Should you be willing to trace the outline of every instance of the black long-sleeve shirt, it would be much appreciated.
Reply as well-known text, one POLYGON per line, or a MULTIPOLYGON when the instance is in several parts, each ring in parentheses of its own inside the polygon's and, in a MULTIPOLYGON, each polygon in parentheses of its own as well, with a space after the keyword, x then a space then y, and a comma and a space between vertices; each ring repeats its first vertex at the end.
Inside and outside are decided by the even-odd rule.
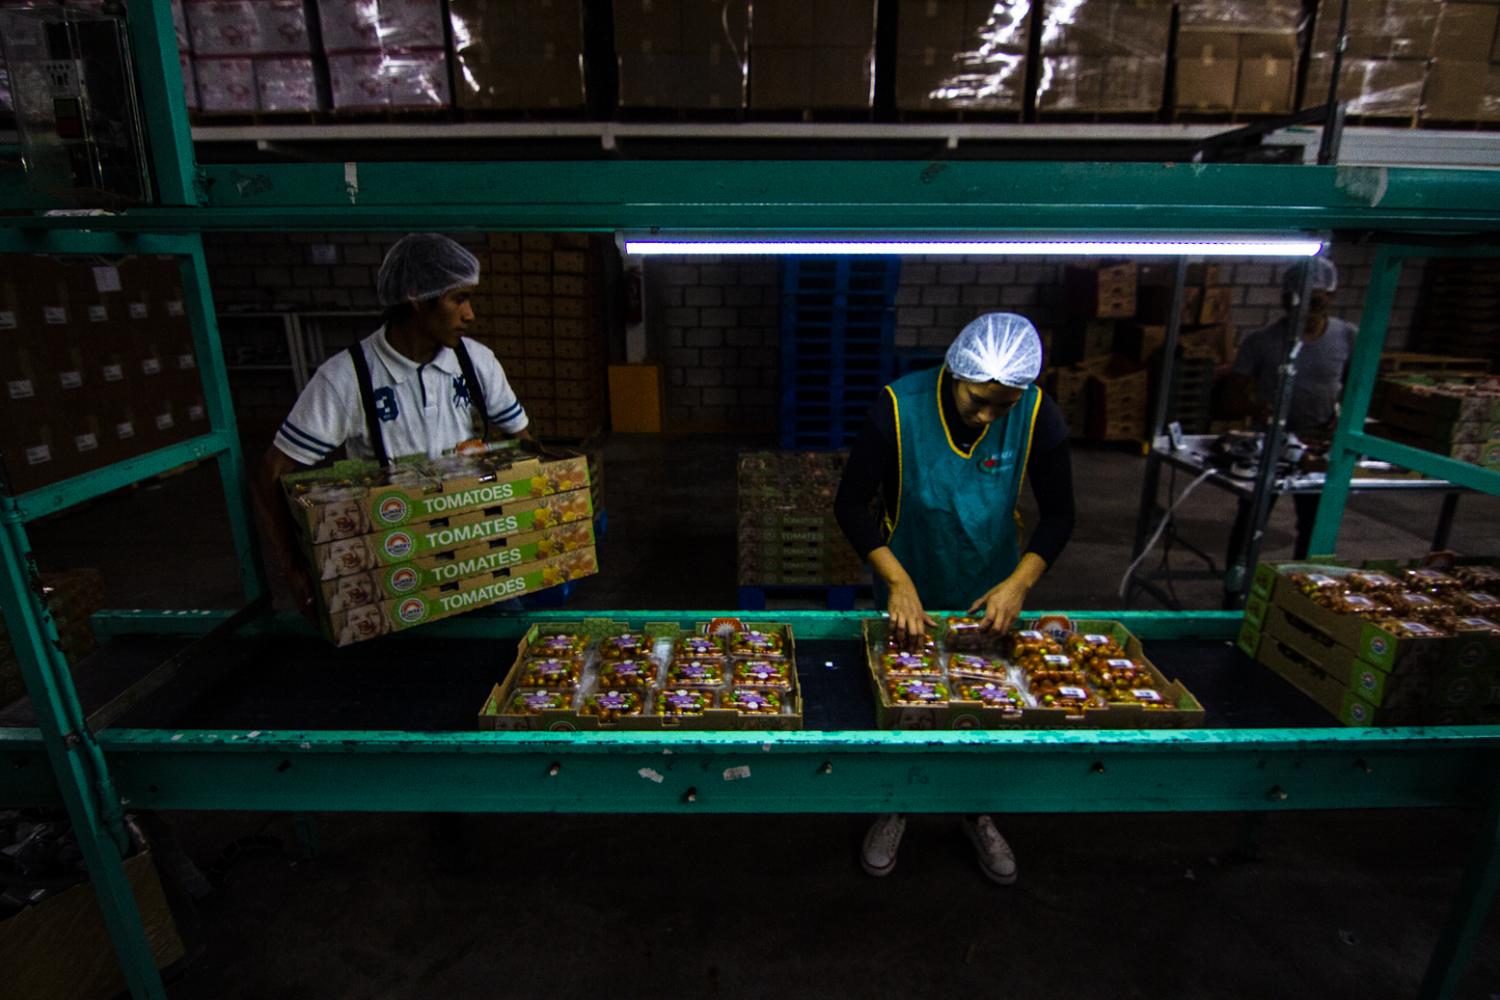
MULTIPOLYGON (((862 558, 887 543, 873 500, 879 494, 885 512, 892 511, 900 490, 900 465, 895 410, 889 393, 883 393, 870 410, 865 424, 853 445, 835 499, 835 514, 843 533, 862 558)), ((1068 426, 1055 402, 1044 394, 1036 418, 1026 474, 1041 515, 1023 551, 1036 554, 1051 566, 1071 538, 1075 519, 1068 426)), ((945 371, 942 376, 943 413, 956 446, 968 451, 983 430, 969 427, 959 416, 950 375, 945 371)))

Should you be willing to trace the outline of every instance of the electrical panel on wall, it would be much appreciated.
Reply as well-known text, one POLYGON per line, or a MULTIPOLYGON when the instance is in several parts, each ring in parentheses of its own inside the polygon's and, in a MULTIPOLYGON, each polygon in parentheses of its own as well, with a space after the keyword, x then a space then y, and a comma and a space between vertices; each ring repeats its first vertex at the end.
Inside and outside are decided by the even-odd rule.
POLYGON ((151 184, 124 17, 101 9, 83 9, 55 4, 0 10, 0 39, 9 73, 22 157, 29 184, 39 192, 84 206, 101 207, 144 203, 151 199, 151 184))

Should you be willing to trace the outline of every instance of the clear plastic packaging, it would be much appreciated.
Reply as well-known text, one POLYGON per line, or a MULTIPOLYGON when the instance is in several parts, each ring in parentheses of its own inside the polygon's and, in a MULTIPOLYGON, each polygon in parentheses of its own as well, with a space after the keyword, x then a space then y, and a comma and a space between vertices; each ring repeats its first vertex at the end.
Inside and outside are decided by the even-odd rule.
MULTIPOLYGON (((490 0, 448 0, 458 106, 475 109, 581 109, 585 104, 582 10, 579 0, 552 0, 546 3, 501 4, 490 0)), ((634 86, 636 79, 622 75, 620 82, 622 89, 634 86)), ((652 2, 654 10, 679 6, 652 2)), ((702 5, 688 5, 704 11, 702 5)))
POLYGON ((1447 603, 1430 594, 1414 591, 1397 591, 1387 595, 1389 604, 1395 613, 1402 616, 1409 616, 1423 621, 1430 622, 1448 617, 1453 614, 1453 608, 1447 603))
POLYGON ((1297 571, 1286 574, 1289 580, 1300 592, 1310 597, 1320 594, 1341 594, 1349 589, 1348 583, 1343 579, 1324 573, 1313 571, 1297 571))
POLYGON ((1311 596, 1313 600, 1320 605, 1341 614, 1351 614, 1369 618, 1376 618, 1390 615, 1392 611, 1388 601, 1383 599, 1383 595, 1369 595, 1328 591, 1320 591, 1311 596))
POLYGON ((1453 576, 1461 581, 1467 588, 1493 593, 1500 592, 1500 568, 1493 566, 1481 564, 1461 565, 1454 568, 1453 576))
POLYGON ((1485 617, 1500 617, 1500 597, 1483 591, 1469 590, 1448 594, 1448 603, 1461 614, 1485 617))
POLYGON ((589 641, 586 635, 570 633, 545 633, 540 633, 528 644, 527 655, 531 657, 556 657, 581 658, 586 651, 589 641))
POLYGON ((987 707, 1018 711, 1025 707, 1024 696, 1016 685, 993 679, 955 679, 953 683, 956 700, 978 702, 987 707))
POLYGON ((1408 639, 1429 639, 1450 637, 1453 633, 1437 624, 1392 617, 1376 618, 1374 623, 1383 630, 1399 638, 1408 639))
POLYGON ((1448 626, 1456 632, 1463 633, 1480 633, 1500 638, 1500 623, 1494 619, 1480 616, 1464 616, 1449 620, 1448 626))
POLYGON ((941 672, 937 656, 920 653, 895 652, 882 654, 882 663, 886 672, 893 676, 936 676, 941 672))
POLYGON ((1058 679, 1034 677, 1029 683, 1030 691, 1038 707, 1077 710, 1087 708, 1102 708, 1107 704, 1103 698, 1091 690, 1085 682, 1078 678, 1058 679))
POLYGON ((1066 652, 1081 666, 1086 668, 1096 661, 1123 658, 1127 657, 1125 651, 1111 636, 1097 633, 1086 633, 1073 636, 1065 645, 1066 652))
POLYGON ((741 686, 732 688, 721 698, 723 708, 732 709, 742 714, 767 715, 779 714, 783 708, 782 696, 778 691, 769 689, 741 686))
POLYGON ((756 657, 781 657, 785 652, 783 637, 776 633, 752 629, 735 631, 729 637, 729 650, 732 655, 756 657))
POLYGON ((504 713, 512 715, 538 715, 545 711, 565 711, 571 707, 571 692, 555 689, 517 689, 513 693, 504 713))
POLYGON ((546 657, 525 660, 518 684, 524 687, 547 688, 573 688, 578 685, 582 674, 582 664, 576 659, 546 657))
POLYGON ((1364 570, 1348 573, 1346 581, 1350 589, 1369 595, 1380 595, 1405 589, 1405 585, 1399 580, 1385 572, 1364 570))
POLYGON ((599 652, 602 660, 628 660, 639 659, 650 654, 653 644, 652 638, 643 633, 624 633, 602 637, 599 643, 599 652))
POLYGON ((1155 679, 1144 665, 1128 658, 1093 659, 1088 669, 1088 679, 1093 687, 1111 701, 1124 700, 1130 689, 1155 687, 1155 679))
POLYGON ((685 658, 679 657, 671 662, 668 666, 665 684, 670 688, 717 688, 725 683, 725 660, 716 658, 685 658))
POLYGON ((316 74, 311 56, 273 56, 255 58, 255 72, 258 108, 264 112, 312 112, 322 108, 316 74))
POLYGON ((1042 9, 1041 54, 1037 87, 1037 107, 1043 111, 1147 113, 1160 110, 1164 94, 1172 9, 1171 0, 1049 0, 1042 9))
POLYGON ((948 651, 969 650, 977 650, 984 645, 989 634, 983 626, 983 619, 969 616, 957 616, 946 619, 943 637, 943 644, 948 651))
POLYGON ((602 660, 598 667, 598 685, 604 688, 615 689, 625 689, 649 687, 655 683, 658 672, 657 664, 650 658, 629 658, 614 660, 602 660))
POLYGON ((1008 639, 1008 654, 1014 660, 1030 655, 1056 655, 1064 653, 1061 644, 1056 640, 1040 631, 1034 630, 1022 630, 1013 633, 1008 639))
POLYGON ((679 657, 701 657, 724 656, 724 648, 722 642, 716 637, 690 635, 681 637, 676 643, 674 654, 679 657))
POLYGON ((965 653, 954 653, 949 656, 947 665, 950 674, 995 680, 1003 680, 1011 676, 1006 662, 995 657, 965 653))
MULTIPOLYGON (((200 109, 206 112, 233 113, 253 113, 259 108, 254 61, 247 57, 196 57, 194 61, 194 72, 200 109)), ((328 488, 329 502, 333 502, 335 490, 328 488)))
POLYGON ((1435 595, 1456 592, 1462 589, 1462 583, 1454 577, 1439 570, 1427 568, 1407 569, 1402 576, 1408 587, 1412 589, 1435 595))
POLYGON ((772 688, 782 690, 790 690, 792 686, 790 666, 783 660, 762 659, 736 659, 733 663, 730 680, 733 684, 764 688, 772 688))
POLYGON ((644 705, 643 697, 639 690, 632 689, 616 690, 597 691, 586 696, 580 709, 581 715, 598 717, 602 721, 614 721, 627 716, 637 716, 642 714, 644 705))
POLYGON ((714 707, 714 695, 712 691, 699 689, 674 689, 658 692, 655 698, 656 714, 668 717, 692 716, 701 715, 709 708, 714 707))
POLYGON ((947 684, 937 680, 917 678, 902 678, 892 677, 887 679, 887 691, 892 702, 903 705, 928 705, 946 703, 949 697, 947 684))

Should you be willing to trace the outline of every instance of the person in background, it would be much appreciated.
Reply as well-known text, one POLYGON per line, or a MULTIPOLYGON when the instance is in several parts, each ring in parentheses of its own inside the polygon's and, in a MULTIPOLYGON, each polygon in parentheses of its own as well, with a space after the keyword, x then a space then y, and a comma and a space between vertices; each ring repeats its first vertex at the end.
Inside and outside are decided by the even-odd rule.
POLYGON ((385 256, 377 275, 377 292, 385 323, 355 346, 328 359, 317 370, 275 436, 258 469, 253 496, 267 545, 291 586, 300 612, 310 614, 314 603, 312 579, 297 557, 296 531, 278 482, 287 472, 324 461, 342 447, 351 458, 373 458, 384 464, 396 457, 415 454, 439 457, 496 434, 530 439, 528 416, 491 349, 462 335, 475 318, 471 302, 480 274, 479 261, 459 243, 439 234, 410 234, 397 241, 385 256))
MULTIPOLYGON (((834 503, 843 534, 874 570, 878 601, 887 609, 892 634, 901 642, 920 642, 935 623, 931 609, 957 610, 983 616, 983 626, 998 636, 1015 622, 1032 587, 1063 550, 1072 534, 1075 514, 1067 424, 1056 404, 1034 384, 1042 365, 1042 345, 1033 324, 1019 315, 991 312, 967 324, 949 347, 943 367, 909 374, 887 386, 854 443, 834 503), (1022 548, 1019 503, 1022 484, 1029 477, 1041 519, 1022 548)), ((1014 884, 1018 874, 1013 852, 989 816, 966 819, 965 827, 986 876, 1001 884, 1014 884)), ((865 872, 881 877, 893 871, 906 823, 904 815, 879 816, 864 838, 861 860, 865 872)))
MULTIPOLYGON (((1310 259, 1313 274, 1305 324, 1295 347, 1296 371, 1286 429, 1314 447, 1331 441, 1344 382, 1357 331, 1353 324, 1329 315, 1330 300, 1338 284, 1338 272, 1332 261, 1321 257, 1310 259)), ((1288 328, 1297 305, 1307 265, 1300 263, 1288 268, 1282 278, 1282 301, 1286 314, 1275 322, 1247 334, 1239 346, 1225 394, 1235 415, 1248 415, 1263 429, 1271 417, 1288 328)), ((1298 559, 1306 558, 1319 500, 1319 494, 1293 494, 1296 516, 1296 534, 1293 555, 1298 559)), ((1231 534, 1230 552, 1238 552, 1248 529, 1246 516, 1237 518, 1231 534)))

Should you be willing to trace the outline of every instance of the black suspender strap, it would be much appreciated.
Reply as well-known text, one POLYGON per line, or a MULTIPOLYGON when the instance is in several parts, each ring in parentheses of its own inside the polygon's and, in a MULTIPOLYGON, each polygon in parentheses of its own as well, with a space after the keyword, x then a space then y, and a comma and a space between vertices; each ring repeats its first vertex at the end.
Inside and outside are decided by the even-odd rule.
POLYGON ((374 400, 374 393, 370 369, 361 344, 356 343, 348 349, 353 363, 368 435, 375 460, 382 466, 388 466, 390 462, 374 400))
POLYGON ((479 380, 472 359, 462 338, 460 338, 455 351, 469 395, 471 405, 478 408, 483 428, 481 439, 487 439, 490 426, 490 419, 482 385, 479 380))

